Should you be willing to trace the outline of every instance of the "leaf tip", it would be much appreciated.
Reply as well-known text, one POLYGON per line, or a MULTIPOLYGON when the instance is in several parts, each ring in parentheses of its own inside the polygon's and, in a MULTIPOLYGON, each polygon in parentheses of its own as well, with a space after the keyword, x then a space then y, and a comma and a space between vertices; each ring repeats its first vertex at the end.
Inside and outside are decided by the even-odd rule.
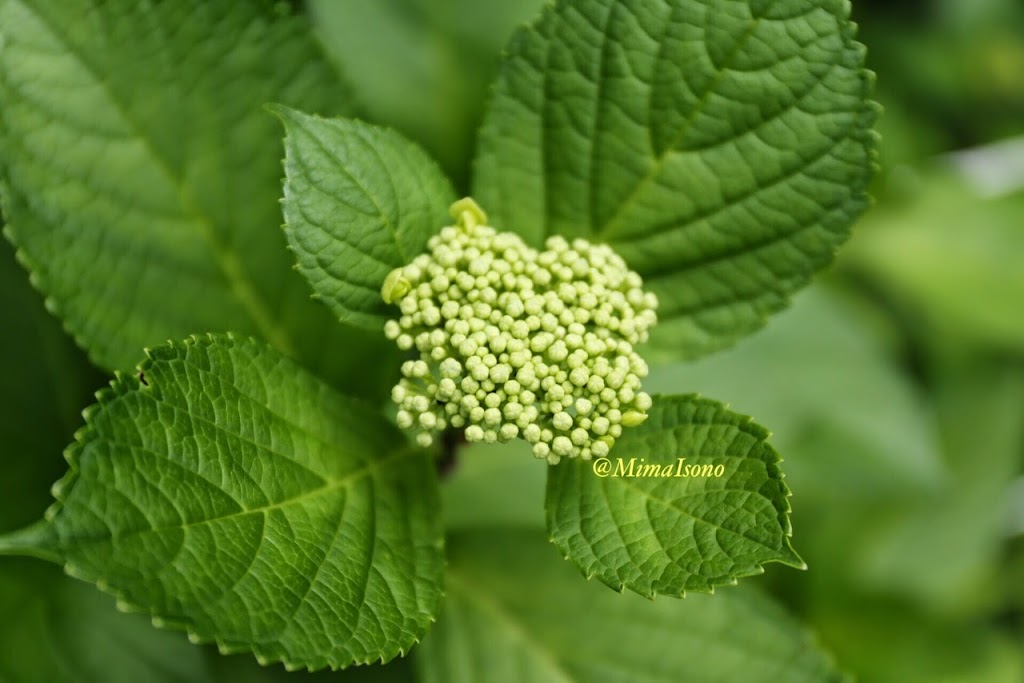
POLYGON ((276 102, 268 102, 263 105, 263 109, 270 114, 279 119, 282 123, 286 123, 292 116, 295 112, 295 110, 283 104, 276 102))
POLYGON ((805 572, 808 568, 807 563, 802 559, 792 546, 790 539, 786 537, 781 553, 777 561, 785 565, 805 572))

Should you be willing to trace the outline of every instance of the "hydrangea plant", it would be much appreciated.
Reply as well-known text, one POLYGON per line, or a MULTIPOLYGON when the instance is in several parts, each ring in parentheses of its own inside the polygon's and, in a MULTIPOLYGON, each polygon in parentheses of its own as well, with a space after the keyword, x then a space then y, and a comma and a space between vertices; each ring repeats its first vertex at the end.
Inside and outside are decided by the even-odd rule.
MULTIPOLYGON (((712 591, 775 562, 803 566, 790 542, 789 493, 766 430, 718 402, 690 394, 649 396, 642 383, 655 361, 709 354, 755 331, 829 260, 864 207, 872 163, 875 107, 845 0, 557 0, 509 42, 478 138, 471 198, 462 199, 426 152, 398 132, 352 118, 349 94, 322 60, 301 18, 278 5, 191 0, 176 3, 0 0, 0 189, 7 234, 51 310, 97 364, 116 373, 65 453, 70 466, 43 521, 0 538, 0 553, 39 556, 116 596, 119 605, 229 652, 251 651, 260 662, 317 670, 390 660, 409 651, 441 616, 416 660, 423 681, 513 680, 478 666, 486 639, 529 680, 561 680, 562 671, 485 617, 501 604, 550 643, 573 642, 595 656, 607 654, 620 628, 643 650, 646 632, 668 637, 743 623, 735 637, 780 652, 781 679, 751 659, 733 680, 833 680, 836 673, 799 628, 759 595, 726 592, 685 611, 670 601, 625 604, 595 593, 583 603, 617 625, 578 639, 543 614, 547 592, 573 585, 521 531, 458 535, 445 548, 437 462, 459 442, 527 442, 546 473, 547 537, 584 576, 650 597, 712 591), (285 125, 284 242, 276 228, 280 148, 265 105, 285 125), (594 464, 639 460, 659 476, 603 476, 594 464), (680 478, 673 467, 684 458, 722 474, 680 478)), ((687 656, 703 647, 698 638, 663 660, 629 664, 631 680, 654 680, 658 667, 711 676, 687 656)), ((589 681, 576 653, 555 651, 552 661, 589 681)))

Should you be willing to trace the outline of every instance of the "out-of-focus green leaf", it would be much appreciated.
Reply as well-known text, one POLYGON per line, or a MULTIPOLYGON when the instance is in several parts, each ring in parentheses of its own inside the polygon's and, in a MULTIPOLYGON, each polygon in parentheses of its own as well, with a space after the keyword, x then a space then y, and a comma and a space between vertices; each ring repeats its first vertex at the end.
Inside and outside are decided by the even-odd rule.
POLYGON ((4 331, 0 335, 0 495, 0 531, 17 528, 37 519, 51 502, 49 488, 67 466, 61 454, 81 421, 80 410, 92 401, 91 392, 101 384, 101 378, 61 328, 59 322, 44 309, 42 297, 30 287, 27 274, 15 261, 12 247, 0 239, 0 302, 4 331))
POLYGON ((285 231, 298 260, 298 267, 316 294, 343 321, 381 333, 389 315, 381 294, 381 285, 392 270, 410 263, 425 247, 428 239, 445 225, 449 206, 456 198, 449 181, 422 149, 394 131, 347 119, 322 119, 279 105, 272 110, 282 119, 286 132, 286 147, 284 199, 285 231))
POLYGON ((190 644, 183 634, 158 631, 142 615, 125 615, 116 611, 113 600, 83 583, 63 576, 58 568, 32 561, 3 558, 0 562, 0 681, 12 683, 213 683, 216 679, 207 674, 202 650, 190 644))
POLYGON ((475 0, 394 0, 368 2, 364 0, 309 0, 308 4, 325 47, 354 85, 356 96, 374 121, 395 127, 424 146, 463 190, 468 190, 469 163, 488 85, 497 69, 499 53, 516 24, 526 22, 541 7, 543 0, 503 0, 494 3, 475 0))
MULTIPOLYGON (((879 93, 887 108, 892 103, 920 125, 919 135, 927 139, 937 134, 944 150, 983 143, 1024 132, 1024 5, 1017 0, 916 0, 912 2, 888 2, 884 0, 861 0, 853 3, 863 42, 869 47, 868 64, 880 74, 879 93)), ((889 137, 883 137, 883 148, 889 145, 889 137)))
POLYGON ((946 622, 911 605, 863 597, 851 600, 834 595, 816 603, 810 618, 839 659, 862 683, 1018 683, 1024 679, 1024 651, 1007 633, 982 622, 946 622))
POLYGON ((963 178, 946 173, 930 172, 919 177, 919 192, 906 202, 872 212, 845 253, 844 264, 877 282, 902 305, 913 322, 926 324, 924 335, 1015 349, 1024 349, 1024 316, 1021 312, 1024 299, 1024 232, 1021 227, 1024 214, 1024 191, 999 198, 984 198, 973 191, 963 178))
POLYGON ((714 588, 763 571, 763 565, 772 561, 804 567, 790 543, 789 492, 782 480, 779 454, 765 442, 769 432, 746 416, 730 412, 718 402, 691 396, 656 396, 645 423, 624 431, 608 459, 595 461, 567 460, 549 470, 546 500, 548 530, 553 543, 588 577, 595 577, 620 592, 624 587, 649 597, 659 594, 681 597, 688 591, 713 592, 714 588), (722 468, 722 476, 681 475, 685 468, 722 468), (656 473, 636 474, 644 468, 653 468, 656 473))
POLYGON ((618 595, 599 585, 585 581, 544 542, 543 532, 498 527, 454 536, 450 543, 446 606, 439 621, 413 655, 423 683, 663 683, 667 681, 769 683, 829 683, 843 680, 831 661, 807 631, 773 601, 748 587, 730 588, 714 596, 694 595, 682 600, 646 600, 634 595, 618 595))
POLYGON ((767 316, 787 306, 789 296, 828 263, 867 203, 866 188, 873 169, 875 105, 869 101, 872 77, 863 69, 864 49, 856 42, 844 0, 793 0, 775 3, 701 0, 652 3, 641 0, 566 0, 551 4, 536 23, 512 37, 481 131, 473 193, 487 207, 496 228, 517 231, 535 245, 552 234, 609 242, 659 297, 659 324, 651 334, 652 343, 682 358, 693 358, 730 345, 763 325, 767 316))
POLYGON ((945 457, 953 477, 948 486, 932 495, 908 498, 905 505, 897 507, 882 523, 875 525, 869 540, 850 558, 851 566, 869 591, 895 591, 914 597, 932 610, 973 608, 980 602, 1000 601, 997 566, 1008 531, 1009 502, 1014 479, 1020 473, 1024 446, 1024 370, 1007 365, 973 363, 940 369, 936 395, 945 457))
POLYGON ((32 561, 4 558, 0 565, 0 681, 7 683, 290 683, 409 683, 413 677, 408 660, 398 660, 386 666, 376 665, 352 668, 343 672, 288 672, 281 666, 263 667, 250 655, 221 656, 214 648, 191 645, 183 634, 156 630, 145 616, 117 612, 113 599, 85 584, 63 575, 58 568, 32 561))
POLYGON ((347 92, 317 50, 306 23, 280 3, 183 0, 177 2, 1 0, 0 7, 0 191, 8 232, 49 304, 95 361, 106 368, 128 370, 141 358, 143 347, 196 333, 226 331, 257 335, 355 392, 382 394, 387 382, 365 382, 367 375, 383 375, 389 363, 364 364, 358 354, 370 349, 395 357, 380 336, 340 326, 325 307, 310 300, 307 284, 293 271, 280 226, 281 145, 276 122, 261 107, 270 100, 331 113, 349 110, 347 92))
POLYGON ((459 530, 508 525, 544 529, 544 496, 547 468, 537 461, 528 442, 516 440, 505 444, 472 443, 459 450, 453 472, 442 484, 443 505, 447 530, 459 530))
POLYGON ((884 342, 872 331, 870 320, 857 307, 819 287, 798 296, 791 310, 784 312, 763 331, 737 347, 694 363, 654 368, 644 387, 651 392, 695 392, 729 398, 733 408, 774 429, 773 445, 784 455, 787 481, 802 501, 819 501, 834 505, 843 500, 902 498, 916 491, 935 490, 947 475, 940 459, 933 421, 905 375, 888 355, 884 342))
POLYGON ((218 683, 416 683, 410 657, 395 659, 385 665, 375 664, 351 667, 342 671, 320 671, 311 673, 304 671, 288 671, 281 665, 264 666, 259 664, 251 655, 220 655, 214 648, 206 648, 205 653, 207 667, 211 681, 218 683))

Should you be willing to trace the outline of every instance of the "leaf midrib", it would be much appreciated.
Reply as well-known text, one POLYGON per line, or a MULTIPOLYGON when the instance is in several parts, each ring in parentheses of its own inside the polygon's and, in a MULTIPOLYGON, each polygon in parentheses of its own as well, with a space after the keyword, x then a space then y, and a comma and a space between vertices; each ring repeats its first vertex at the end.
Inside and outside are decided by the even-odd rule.
MULTIPOLYGON (((130 530, 123 533, 91 536, 73 536, 74 544, 91 544, 124 539, 150 533, 161 533, 174 530, 184 530, 229 519, 256 514, 265 514, 297 504, 309 499, 321 496, 349 486, 367 475, 371 475, 385 465, 393 461, 419 454, 424 451, 412 446, 407 446, 384 458, 366 462, 363 467, 347 474, 343 477, 294 497, 284 499, 268 505, 242 509, 192 522, 184 522, 176 524, 130 530)), ((67 545, 62 539, 61 545, 67 545)))
POLYGON ((103 78, 99 70, 71 40, 41 12, 22 0, 14 0, 27 12, 33 15, 66 49, 92 77, 95 84, 107 94, 109 102, 115 107, 127 127, 176 191, 183 215, 197 228, 202 239, 207 243, 228 287, 259 331, 274 345, 287 354, 294 356, 297 351, 290 334, 276 319, 258 293, 243 268, 236 254, 227 247, 217 234, 214 220, 201 210, 166 158, 159 153, 125 104, 115 94, 108 79, 103 78))
MULTIPOLYGON (((397 228, 390 216, 383 208, 376 195, 368 189, 362 179, 358 178, 345 162, 340 157, 336 151, 328 146, 318 135, 303 125, 302 130, 312 139, 322 152, 336 162, 336 168, 351 180, 376 209, 382 223, 388 230, 402 264, 411 261, 404 252, 397 228)), ((348 131, 343 131, 342 135, 351 132, 358 140, 375 154, 383 167, 387 167, 377 151, 375 144, 365 138, 359 133, 357 128, 353 127, 348 131)), ((396 206, 401 199, 398 192, 394 187, 393 180, 390 174, 385 174, 391 184, 396 206)), ((356 209, 346 202, 341 202, 339 197, 339 202, 345 204, 359 213, 364 213, 356 209)), ((360 252, 382 263, 379 259, 366 252, 360 252)), ((326 190, 316 187, 326 194, 326 190)), ((392 267, 389 263, 384 265, 392 267)), ((311 185, 315 184, 310 180, 311 185)))
MULTIPOLYGON (((659 177, 670 155, 690 131, 698 116, 702 113, 709 102, 712 95, 739 54, 763 20, 763 17, 755 17, 747 29, 737 42, 733 49, 717 70, 714 77, 686 119, 681 125, 679 130, 665 147, 663 152, 654 159, 654 165, 637 183, 620 205, 616 211, 595 233, 603 239, 608 240, 614 237, 615 229, 622 225, 622 220, 628 210, 639 198, 643 190, 659 177)), ((652 95, 655 89, 651 87, 652 95)))
MULTIPOLYGON (((667 509, 678 513, 691 519, 696 523, 706 525, 724 532, 730 535, 739 537, 754 544, 765 548, 774 552, 778 552, 778 548, 768 545, 760 540, 752 538, 739 531, 727 528, 713 522, 691 511, 676 505, 674 501, 657 495, 639 486, 627 478, 618 478, 625 486, 638 492, 651 503, 659 505, 667 509)), ((728 556, 734 561, 737 559, 723 549, 723 553, 728 556)), ((607 498, 607 487, 602 485, 601 490, 607 498)), ((745 491, 749 497, 755 496, 756 492, 750 491, 745 491)), ((670 557, 666 548, 661 549, 670 557)), ((771 509, 778 512, 773 503, 771 509)), ((766 498, 771 505, 771 500, 766 498)), ((694 493, 689 496, 698 495, 694 493)), ((677 562, 673 558, 673 563, 677 562)))

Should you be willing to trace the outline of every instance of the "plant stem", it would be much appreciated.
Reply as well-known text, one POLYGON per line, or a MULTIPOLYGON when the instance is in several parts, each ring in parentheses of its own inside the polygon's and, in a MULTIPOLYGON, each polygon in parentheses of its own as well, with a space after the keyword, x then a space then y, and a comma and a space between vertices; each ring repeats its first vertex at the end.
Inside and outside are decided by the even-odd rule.
POLYGON ((441 452, 436 464, 437 470, 439 475, 442 479, 451 476, 455 471, 457 464, 457 452, 459 447, 465 444, 464 434, 462 430, 448 430, 443 433, 442 437, 441 452))
POLYGON ((7 555, 32 557, 60 564, 64 562, 58 550, 58 540, 52 525, 44 519, 23 528, 0 536, 0 556, 7 555))

